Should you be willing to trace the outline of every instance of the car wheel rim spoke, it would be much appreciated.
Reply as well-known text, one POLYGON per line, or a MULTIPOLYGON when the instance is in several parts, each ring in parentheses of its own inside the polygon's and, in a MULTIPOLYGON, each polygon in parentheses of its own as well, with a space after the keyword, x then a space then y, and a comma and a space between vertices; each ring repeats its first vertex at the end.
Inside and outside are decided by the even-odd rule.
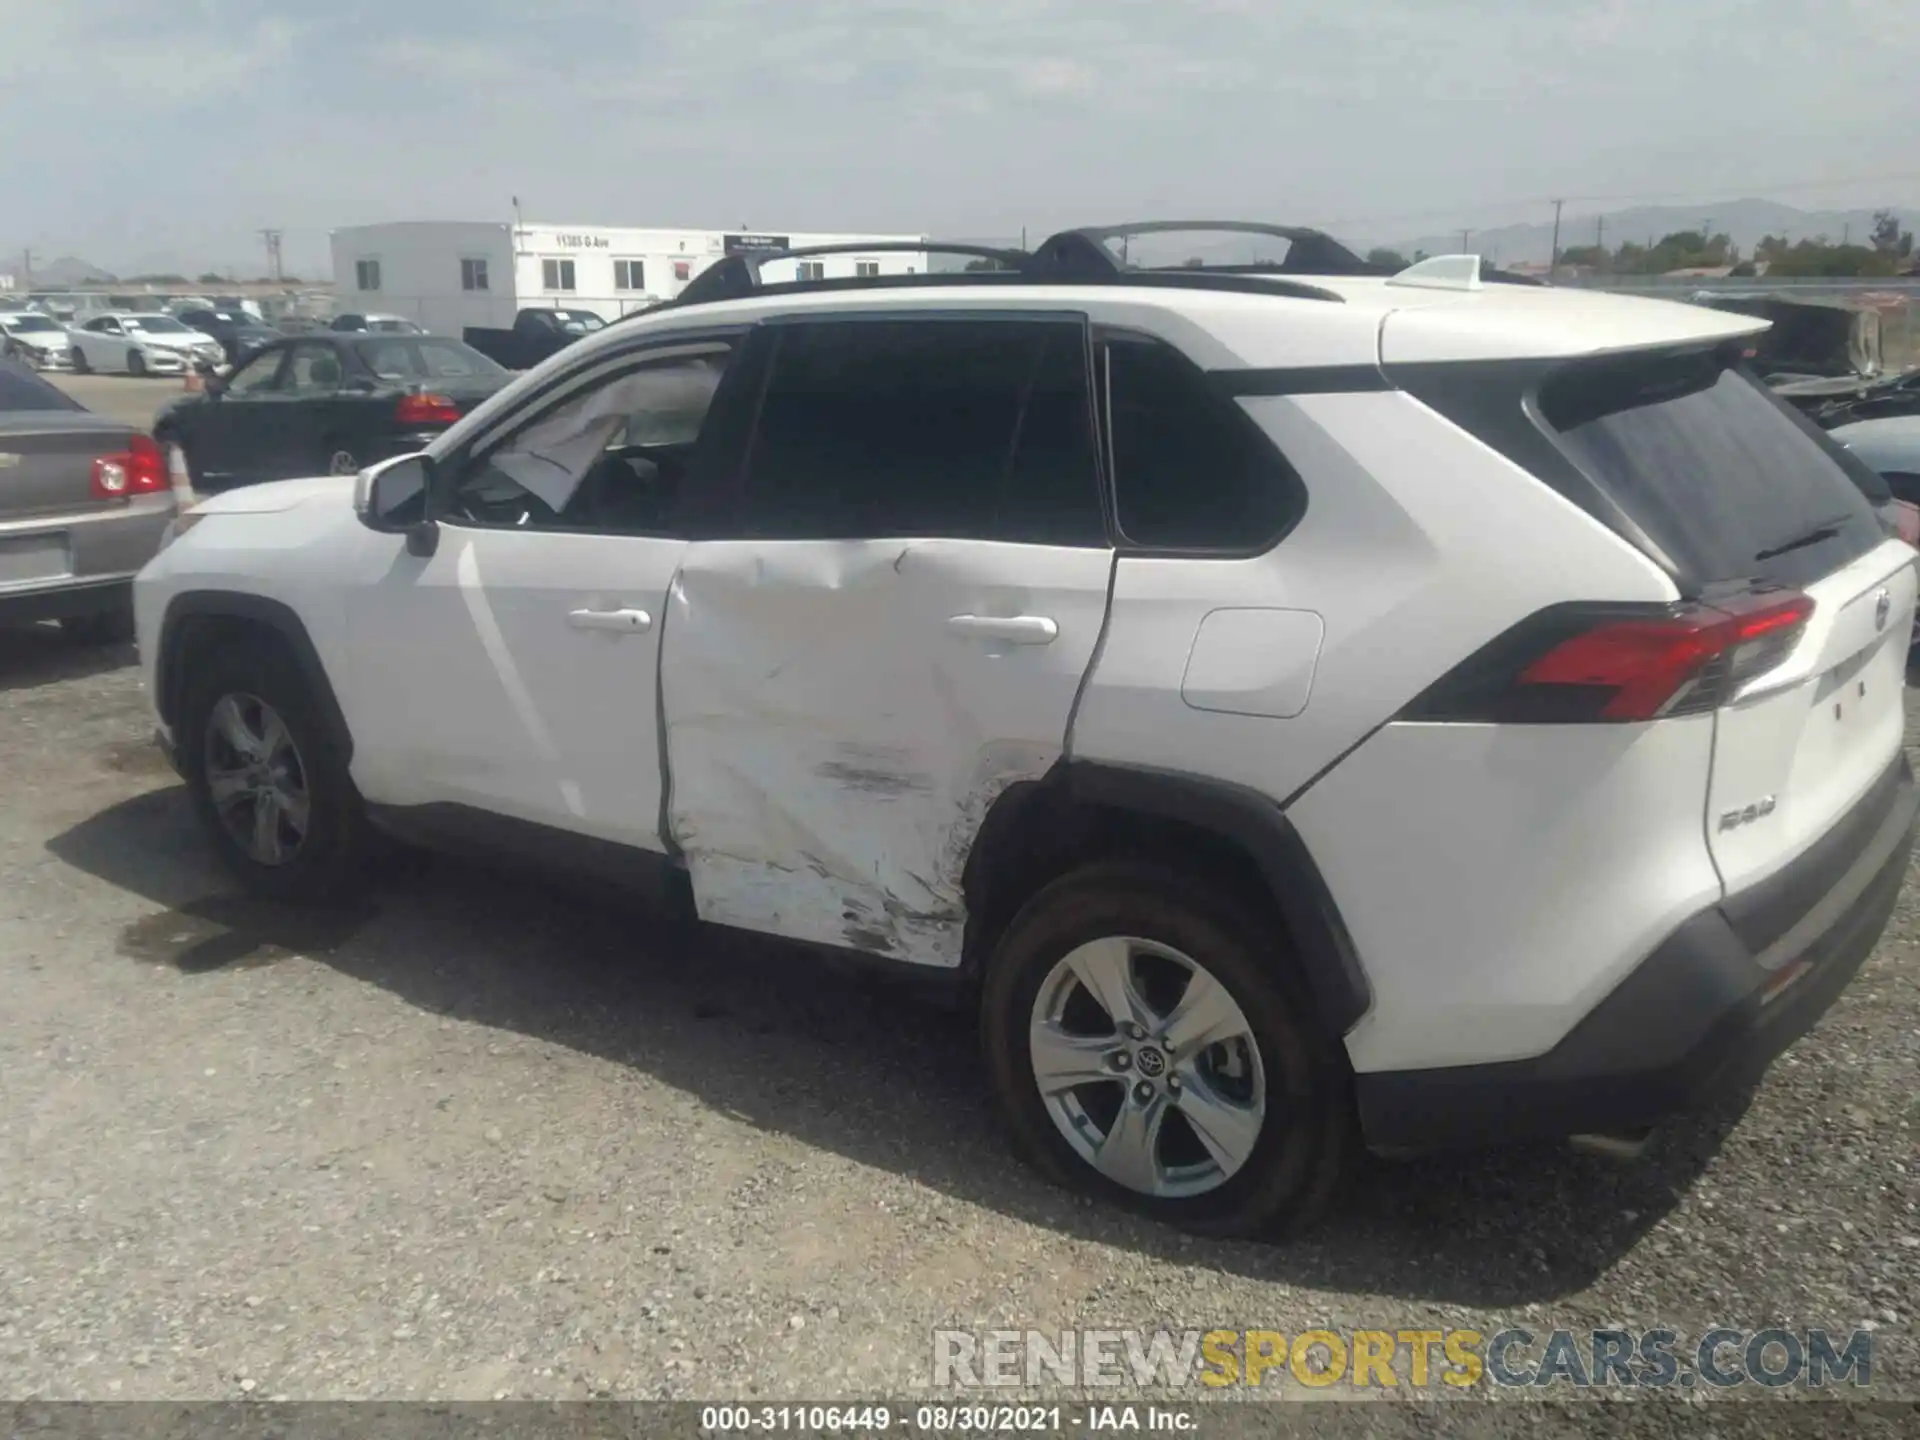
POLYGON ((1217 1092, 1207 1078, 1190 1069, 1180 1071, 1183 1084, 1172 1101, 1200 1142, 1225 1174, 1230 1176, 1244 1165, 1257 1142, 1264 1116, 1261 1110, 1226 1099, 1217 1092))
POLYGON ((206 777, 209 794, 216 807, 224 811, 238 802, 252 797, 255 786, 245 770, 208 769, 206 777))
POLYGON ((1225 988, 1204 971, 1194 970, 1178 1004, 1160 1028, 1161 1039, 1177 1059, 1185 1059, 1213 1044, 1246 1036, 1248 1032, 1248 1022, 1225 988))
POLYGON ((270 789, 263 789, 255 794, 253 813, 252 850, 256 857, 268 864, 280 864, 284 858, 280 835, 281 811, 278 796, 270 789))
POLYGON ((1165 1175, 1158 1154, 1161 1131, 1166 1112, 1165 1102, 1158 1098, 1143 1104, 1128 1100, 1122 1104, 1113 1122, 1095 1153, 1095 1165, 1109 1179, 1140 1193, 1155 1194, 1164 1188, 1165 1175))
POLYGON ((209 803, 233 841, 246 856, 260 865, 281 866, 296 859, 311 824, 311 798, 307 789, 307 772, 292 733, 275 709, 251 695, 236 693, 222 696, 208 712, 202 777, 209 803))
POLYGON ((1226 987, 1193 958, 1171 947, 1136 937, 1108 936, 1076 947, 1056 963, 1036 993, 1028 1035, 1030 1067, 1039 1097, 1053 1124, 1080 1158, 1110 1181, 1142 1195, 1178 1199, 1201 1195, 1223 1184, 1244 1167, 1260 1141, 1268 1115, 1265 1073, 1251 1023, 1226 987))
POLYGON ((261 759, 260 738, 248 723, 243 713, 239 697, 229 695, 221 699, 214 708, 212 723, 218 734, 237 757, 247 761, 261 759))
POLYGON ((1146 1007, 1134 987, 1132 976, 1132 952, 1127 941, 1119 938, 1109 938, 1084 945, 1071 952, 1066 961, 1082 985, 1105 1012, 1116 1031, 1131 1023, 1138 1023, 1145 1017, 1146 1007))
POLYGON ((1072 1034, 1055 1024, 1047 1023, 1033 1027, 1030 1039, 1031 1058, 1036 1078, 1044 1094, 1056 1094, 1082 1085, 1120 1083, 1120 1076, 1108 1066, 1107 1057, 1119 1043, 1119 1035, 1085 1036, 1072 1034))

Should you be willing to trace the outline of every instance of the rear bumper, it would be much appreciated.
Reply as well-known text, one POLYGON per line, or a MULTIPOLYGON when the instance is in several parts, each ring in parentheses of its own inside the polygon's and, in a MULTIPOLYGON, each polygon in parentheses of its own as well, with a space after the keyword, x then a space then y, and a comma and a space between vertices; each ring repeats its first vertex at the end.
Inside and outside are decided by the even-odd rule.
POLYGON ((1551 1051, 1528 1059, 1494 1064, 1363 1074, 1355 1078, 1366 1142, 1379 1150, 1431 1150, 1644 1129, 1708 1099, 1749 1086, 1832 1005, 1880 939, 1907 873, 1920 806, 1920 791, 1904 754, 1832 830, 1784 871, 1688 919, 1551 1051))

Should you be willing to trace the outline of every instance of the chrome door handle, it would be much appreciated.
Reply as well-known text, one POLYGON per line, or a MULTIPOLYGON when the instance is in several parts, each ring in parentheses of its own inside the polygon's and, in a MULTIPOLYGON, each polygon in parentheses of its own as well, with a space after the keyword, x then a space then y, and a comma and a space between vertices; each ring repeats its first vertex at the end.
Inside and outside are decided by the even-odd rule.
POLYGON ((612 610, 575 609, 568 613, 568 624, 575 629, 612 631, 619 633, 636 633, 650 630, 652 623, 650 615, 642 609, 623 608, 612 610))
POLYGON ((993 617, 964 614, 950 617, 946 624, 947 631, 953 635, 967 638, 992 639, 1023 645, 1047 645, 1057 638, 1058 626, 1051 618, 1040 616, 993 617))

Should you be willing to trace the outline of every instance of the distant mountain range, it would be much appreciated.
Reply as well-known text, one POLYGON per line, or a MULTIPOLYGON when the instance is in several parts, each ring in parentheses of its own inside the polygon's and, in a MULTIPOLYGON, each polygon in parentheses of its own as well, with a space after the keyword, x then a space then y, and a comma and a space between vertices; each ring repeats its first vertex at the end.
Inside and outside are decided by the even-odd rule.
MULTIPOLYGON (((1704 224, 1749 253, 1760 239, 1770 234, 1795 240, 1822 236, 1837 244, 1848 237, 1864 244, 1873 224, 1873 209, 1810 211, 1776 201, 1750 198, 1688 205, 1643 206, 1598 215, 1570 207, 1562 217, 1561 248, 1594 244, 1597 237, 1611 249, 1623 241, 1646 243, 1674 232, 1699 230, 1704 224)), ((230 268, 185 262, 178 256, 149 253, 116 275, 76 255, 34 263, 32 281, 36 288, 69 287, 85 283, 108 283, 134 274, 173 273, 195 276, 210 269, 230 268)), ((1549 261, 1554 230, 1550 219, 1475 229, 1466 234, 1466 248, 1502 264, 1549 261)), ((1187 257, 1213 260, 1265 258, 1259 246, 1244 239, 1171 236, 1137 246, 1135 263, 1176 264, 1187 257)), ((1457 253, 1463 246, 1459 228, 1396 240, 1347 227, 1337 227, 1337 238, 1362 252, 1380 245, 1410 257, 1418 249, 1430 254, 1457 253)), ((19 249, 0 249, 0 274, 19 273, 19 249)), ((1895 206, 1905 226, 1920 229, 1920 209, 1895 206)), ((958 257, 934 257, 934 269, 960 268, 966 262, 958 257)), ((1016 237, 971 242, 1012 247, 1020 243, 1016 237)), ((1285 216, 1278 219, 1309 224, 1303 217, 1285 216)), ((1036 244, 1042 236, 1037 230, 1028 237, 1036 244)))
MULTIPOLYGON (((1686 205, 1645 206, 1598 215, 1569 210, 1563 215, 1560 236, 1561 248, 1602 243, 1612 250, 1625 240, 1643 244, 1669 234, 1709 226, 1712 233, 1724 233, 1746 254, 1768 234, 1796 240, 1825 236, 1833 244, 1848 239, 1865 244, 1873 223, 1872 209, 1811 211, 1759 198, 1686 205)), ((1554 227, 1550 219, 1539 223, 1513 224, 1468 232, 1466 249, 1503 264, 1549 261, 1554 227)), ((1419 249, 1431 254, 1456 253, 1463 249, 1460 229, 1390 243, 1389 247, 1409 256, 1419 249)), ((1913 228, 1920 211, 1894 206, 1906 226, 1913 228)))

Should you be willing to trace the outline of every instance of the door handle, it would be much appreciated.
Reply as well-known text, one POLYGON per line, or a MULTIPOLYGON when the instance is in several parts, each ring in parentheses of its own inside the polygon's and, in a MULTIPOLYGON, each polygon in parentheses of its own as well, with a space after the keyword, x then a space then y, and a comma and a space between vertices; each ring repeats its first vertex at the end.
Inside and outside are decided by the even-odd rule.
POLYGON ((998 617, 963 614, 950 617, 946 623, 948 633, 965 638, 990 639, 1025 645, 1047 645, 1057 638, 1059 628, 1052 618, 1041 616, 998 617))
POLYGON ((636 633, 650 630, 652 623, 650 615, 643 610, 628 608, 609 610, 583 609, 570 610, 567 618, 570 626, 577 629, 610 631, 618 633, 636 633))

